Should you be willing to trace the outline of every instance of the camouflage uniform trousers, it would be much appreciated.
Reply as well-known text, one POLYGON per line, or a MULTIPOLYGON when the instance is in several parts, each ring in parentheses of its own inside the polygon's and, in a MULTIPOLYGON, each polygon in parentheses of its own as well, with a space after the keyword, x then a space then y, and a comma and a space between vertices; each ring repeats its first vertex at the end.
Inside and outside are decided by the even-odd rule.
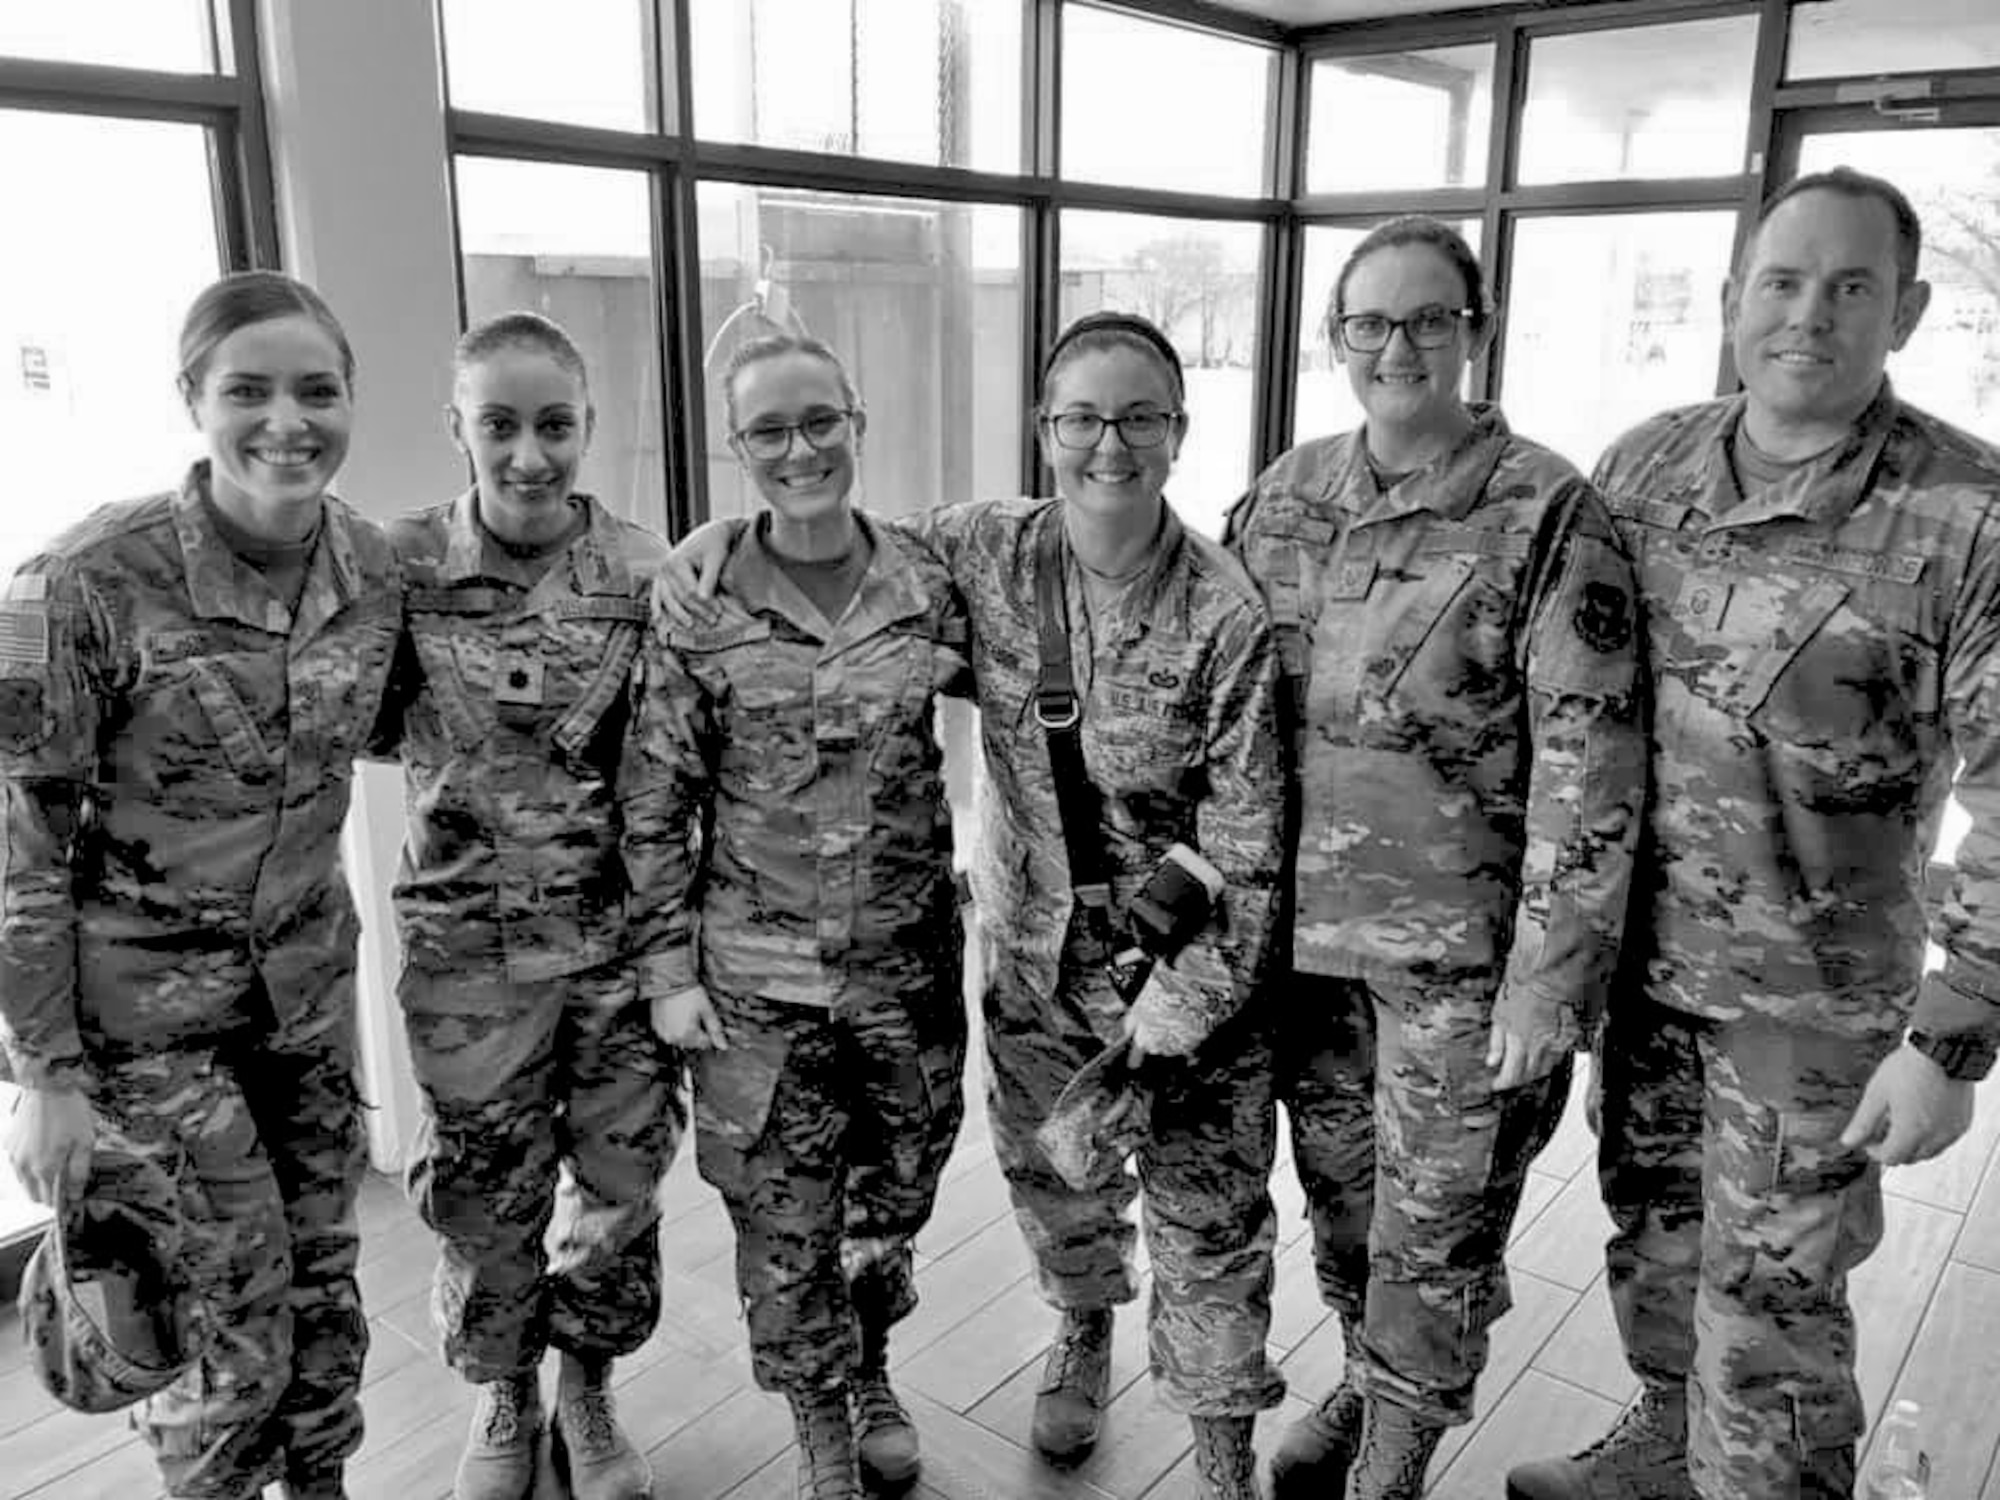
POLYGON ((134 1424, 153 1447, 169 1494, 189 1500, 234 1500, 256 1496, 267 1482, 286 1477, 301 1485, 335 1476, 362 1440, 362 1416, 357 1397, 368 1336, 355 1277, 359 1243, 355 1204, 365 1167, 365 1145, 352 1059, 345 1047, 279 1052, 261 1031, 133 1056, 96 1058, 92 1097, 106 1154, 154 1164, 176 1184, 185 1228, 183 1270, 195 1295, 199 1359, 180 1379, 137 1409, 134 1424))
POLYGON ((859 1361, 858 1316, 887 1328, 916 1306, 912 1244, 929 1216, 962 1119, 967 1020, 955 962, 947 978, 915 986, 877 986, 857 973, 832 1010, 722 992, 711 994, 728 1041, 727 1050, 698 1052, 693 1059, 697 1160, 701 1174, 724 1198, 737 1234, 737 1287, 747 1312, 754 1378, 763 1388, 800 1394, 844 1385, 859 1361))
POLYGON ((1103 1308, 1135 1297, 1134 1230, 1126 1212, 1140 1188, 1153 1282, 1148 1314, 1150 1363, 1159 1396, 1169 1407, 1194 1416, 1250 1415, 1279 1403, 1286 1387, 1267 1357, 1277 1220, 1268 1188, 1276 1140, 1272 1049, 1253 1014, 1229 1018, 1186 1062, 1151 1064, 1151 1132, 1137 1155, 1138 1178, 1119 1162, 1086 1191, 1072 1190, 1050 1164, 1035 1137, 1066 1083, 1119 1034, 1123 1007, 1099 966, 1077 962, 1074 946, 1064 953, 1056 995, 1039 999, 990 982, 984 995, 989 1117, 998 1158, 1046 1300, 1062 1309, 1103 1308))
POLYGON ((550 1346, 584 1357, 611 1358, 635 1351, 655 1329, 662 1301, 656 1191, 678 1144, 686 1116, 679 1089, 680 1055, 657 1039, 630 965, 614 964, 558 979, 510 984, 482 971, 437 973, 406 966, 399 986, 416 1076, 427 1102, 424 1139, 408 1183, 422 1216, 442 1240, 431 1313, 447 1362, 470 1382, 483 1383, 533 1369, 550 1346))
POLYGON ((1489 1329, 1512 1305, 1503 1252, 1530 1166, 1559 1125, 1573 1070, 1567 1058, 1544 1079, 1496 1094, 1486 1062, 1494 991, 1490 979, 1396 984, 1296 975, 1282 984, 1274 1006, 1280 1094, 1288 1116, 1295 1170, 1306 1194, 1321 1298, 1338 1312, 1358 1366, 1353 1378, 1376 1395, 1439 1423, 1458 1424, 1471 1420, 1475 1383, 1488 1358, 1489 1329))
POLYGON ((1846 1292, 1848 1274, 1872 1252, 1882 1235, 1881 1171, 1864 1153, 1843 1148, 1838 1140, 1878 1062, 1898 1045, 1899 1031, 1860 1036, 1786 1026, 1766 1020, 1716 1021, 1636 1000, 1613 1008, 1604 1046, 1600 1180, 1616 1230, 1607 1250, 1609 1291, 1629 1364, 1648 1385, 1686 1384, 1689 1400, 1689 1472, 1703 1500, 1761 1500, 1777 1494, 1848 1494, 1865 1414, 1854 1375, 1855 1328, 1846 1292))

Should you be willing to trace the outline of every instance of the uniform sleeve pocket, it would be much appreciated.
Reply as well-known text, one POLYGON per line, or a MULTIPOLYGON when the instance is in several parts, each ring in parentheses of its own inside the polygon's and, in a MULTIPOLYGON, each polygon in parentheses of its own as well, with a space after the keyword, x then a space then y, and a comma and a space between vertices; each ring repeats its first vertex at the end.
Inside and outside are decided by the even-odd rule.
POLYGON ((1632 591, 1612 550, 1593 538, 1578 537, 1574 542, 1542 630, 1537 631, 1529 672, 1532 687, 1545 692, 1622 699, 1631 695, 1636 677, 1635 606, 1632 591))

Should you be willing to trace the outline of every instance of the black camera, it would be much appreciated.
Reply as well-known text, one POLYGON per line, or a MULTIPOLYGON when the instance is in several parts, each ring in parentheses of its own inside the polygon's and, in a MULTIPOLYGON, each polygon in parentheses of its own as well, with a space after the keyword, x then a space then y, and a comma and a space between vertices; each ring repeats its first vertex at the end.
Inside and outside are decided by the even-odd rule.
POLYGON ((1140 993, 1156 962, 1171 962, 1207 923, 1225 887, 1222 875, 1210 862, 1184 844, 1175 843, 1128 905, 1123 935, 1108 964, 1113 987, 1128 1004, 1140 993))

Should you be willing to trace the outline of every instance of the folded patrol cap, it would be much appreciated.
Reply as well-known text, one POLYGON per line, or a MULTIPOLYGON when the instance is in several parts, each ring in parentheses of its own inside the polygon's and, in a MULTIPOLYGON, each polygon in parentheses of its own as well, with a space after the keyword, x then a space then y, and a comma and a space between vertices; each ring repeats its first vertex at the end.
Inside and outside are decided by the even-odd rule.
POLYGON ((1128 1158, 1150 1134, 1151 1100, 1138 1069, 1130 1061, 1130 1044, 1122 1039, 1101 1049, 1064 1087, 1035 1136, 1049 1162, 1069 1186, 1078 1191, 1085 1191, 1128 1158))
POLYGON ((176 1248, 144 1211, 103 1194, 59 1192, 53 1222, 29 1262, 19 1296, 19 1308, 31 1361, 42 1384, 61 1404, 82 1412, 105 1413, 126 1407, 169 1385, 192 1360, 191 1301, 174 1272, 176 1248))

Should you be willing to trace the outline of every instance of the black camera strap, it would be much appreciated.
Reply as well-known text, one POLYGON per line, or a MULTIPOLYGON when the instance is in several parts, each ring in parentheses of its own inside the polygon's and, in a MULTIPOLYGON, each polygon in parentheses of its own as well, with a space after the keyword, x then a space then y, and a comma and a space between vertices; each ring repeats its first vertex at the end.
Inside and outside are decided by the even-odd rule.
POLYGON ((1040 676, 1035 701, 1036 718, 1044 731, 1068 858, 1073 896, 1084 913, 1088 934, 1109 951, 1111 940, 1109 868, 1101 830, 1102 799, 1087 771, 1081 739, 1081 705, 1073 672, 1064 583, 1064 535, 1059 504, 1048 511, 1036 547, 1036 586, 1039 621, 1040 676))

